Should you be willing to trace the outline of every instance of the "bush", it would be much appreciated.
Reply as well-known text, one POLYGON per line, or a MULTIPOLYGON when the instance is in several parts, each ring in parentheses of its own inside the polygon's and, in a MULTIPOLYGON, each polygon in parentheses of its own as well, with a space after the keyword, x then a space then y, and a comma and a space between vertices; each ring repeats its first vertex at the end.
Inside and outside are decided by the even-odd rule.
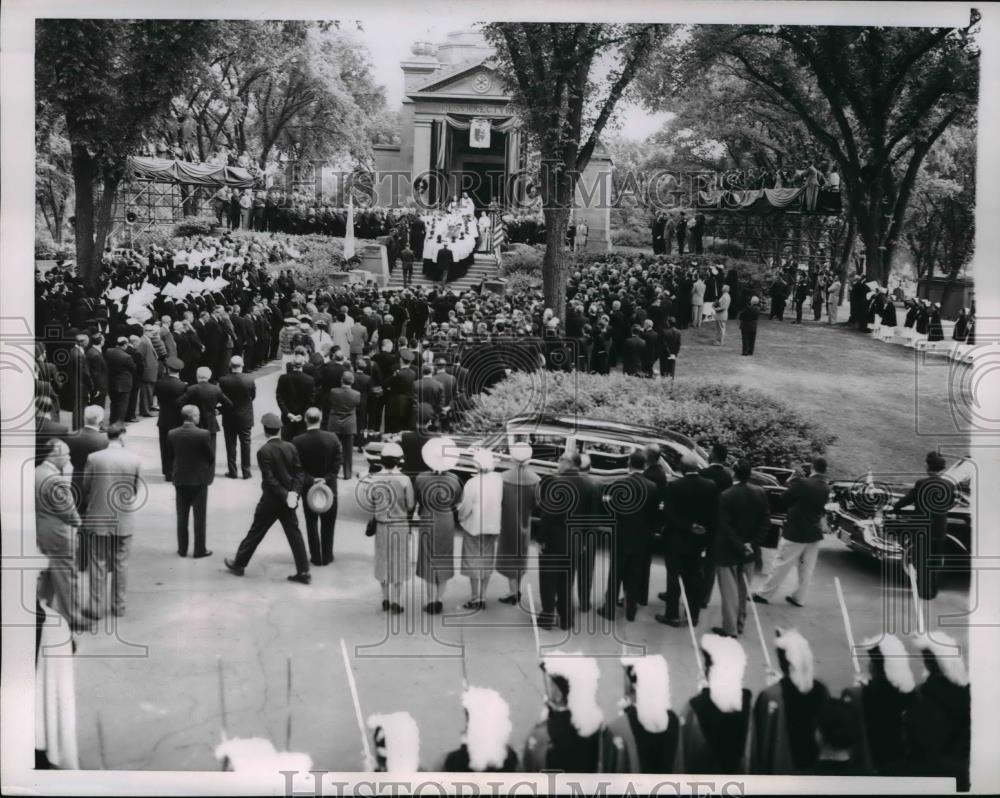
POLYGON ((513 243, 502 256, 501 265, 499 271, 501 277, 518 272, 541 275, 545 249, 544 245, 532 246, 521 243, 513 243))
POLYGON ((173 227, 173 236, 176 238, 181 238, 212 235, 213 231, 217 226, 217 220, 213 217, 194 217, 185 219, 173 227))
POLYGON ((611 236, 613 245, 636 247, 652 250, 651 231, 635 228, 625 229, 613 229, 611 236))
POLYGON ((706 251, 713 254, 737 258, 744 258, 744 247, 737 242, 726 240, 707 244, 706 251))
POLYGON ((672 383, 620 375, 598 375, 575 373, 542 372, 534 374, 515 373, 475 400, 475 407, 467 414, 464 424, 467 432, 479 435, 502 429, 508 419, 524 412, 537 412, 621 421, 686 435, 706 448, 716 442, 726 445, 734 458, 745 458, 755 465, 790 466, 824 453, 835 437, 814 421, 782 401, 763 392, 733 384, 701 379, 672 383))
POLYGON ((170 248, 179 246, 180 241, 175 241, 173 235, 159 228, 152 228, 133 235, 132 248, 141 251, 147 251, 152 244, 163 248, 170 248))
POLYGON ((506 283, 505 290, 513 293, 526 292, 528 293, 540 290, 542 286, 542 280, 539 273, 523 271, 509 272, 505 277, 506 283))

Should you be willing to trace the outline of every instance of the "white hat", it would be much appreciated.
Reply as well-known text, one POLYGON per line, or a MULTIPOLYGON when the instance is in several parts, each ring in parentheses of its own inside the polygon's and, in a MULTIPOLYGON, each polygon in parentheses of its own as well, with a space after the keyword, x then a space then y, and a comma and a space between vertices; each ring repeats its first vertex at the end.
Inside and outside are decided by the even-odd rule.
POLYGON ((636 692, 635 704, 638 720, 645 729, 652 733, 661 733, 667 730, 669 724, 670 696, 670 685, 668 663, 662 655, 648 655, 641 657, 622 657, 621 662, 627 668, 631 668, 636 692))
POLYGON ((531 459, 533 452, 532 447, 527 443, 519 442, 510 447, 510 455, 513 460, 518 463, 524 463, 531 459))
POLYGON ((381 457, 403 458, 403 451, 400 445, 394 442, 390 442, 383 445, 381 452, 381 457))
POLYGON ((968 674, 964 663, 961 657, 961 649, 952 637, 941 631, 934 631, 933 634, 916 635, 914 642, 919 650, 930 652, 934 657, 943 676, 951 682, 959 686, 965 686, 969 684, 968 674))
POLYGON ((454 440, 446 437, 435 437, 426 441, 422 449, 422 457, 426 465, 433 471, 448 471, 456 465, 458 457, 454 440))
POLYGON ((598 730, 603 722, 603 713, 597 701, 597 689, 600 673, 596 662, 592 657, 588 657, 579 652, 554 652, 543 657, 543 665, 548 675, 561 677, 567 681, 569 688, 566 705, 571 713, 571 722, 581 737, 589 737, 598 730))
POLYGON ((470 768, 474 771, 484 771, 491 767, 502 770, 507 758, 508 743, 512 730, 509 707, 506 701, 493 689, 472 686, 466 689, 462 697, 462 703, 468 715, 468 720, 464 740, 468 752, 470 768))
POLYGON ((385 740, 386 758, 386 772, 415 773, 419 771, 419 729, 413 717, 407 711, 388 714, 373 714, 368 719, 367 724, 370 729, 382 728, 385 740))
POLYGON ((915 680, 909 664, 909 655, 901 640, 893 634, 883 634, 861 642, 863 647, 869 649, 870 653, 879 652, 882 658, 884 672, 888 681, 898 690, 903 693, 911 693, 915 687, 915 680))
POLYGON ((804 694, 812 691, 814 678, 814 661, 812 651, 807 640, 796 629, 777 629, 778 635, 776 647, 784 652, 788 664, 789 678, 799 691, 804 694))
POLYGON ((495 464, 494 458, 491 452, 485 449, 476 449, 473 453, 473 459, 480 471, 487 472, 494 470, 495 464))
POLYGON ((746 664, 746 655, 741 645, 736 639, 713 634, 704 634, 701 640, 701 647, 711 659, 711 666, 708 674, 710 698, 719 710, 726 712, 734 712, 742 709, 743 697, 743 680, 746 664))

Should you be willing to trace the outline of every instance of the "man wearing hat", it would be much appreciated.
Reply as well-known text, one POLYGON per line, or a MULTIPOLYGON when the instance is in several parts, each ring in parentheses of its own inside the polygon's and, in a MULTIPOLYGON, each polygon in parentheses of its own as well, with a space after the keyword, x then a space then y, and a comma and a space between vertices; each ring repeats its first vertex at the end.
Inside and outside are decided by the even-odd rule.
POLYGON ((303 488, 306 492, 304 512, 310 561, 313 565, 322 566, 334 562, 333 543, 337 511, 337 478, 342 458, 342 448, 337 436, 333 433, 321 429, 322 413, 317 407, 309 407, 305 412, 306 432, 296 436, 292 442, 297 450, 305 473, 303 488), (329 488, 329 493, 317 489, 314 494, 310 489, 316 484, 322 484, 329 488), (317 534, 317 520, 321 528, 317 534))
POLYGON ((309 585, 311 581, 308 558, 295 512, 302 490, 304 474, 297 448, 292 444, 280 439, 281 419, 273 413, 266 413, 261 420, 267 440, 258 450, 257 459, 262 478, 262 495, 258 502, 250 529, 240 544, 234 559, 225 558, 225 566, 234 575, 243 576, 245 569, 259 544, 276 521, 280 522, 292 552, 296 566, 296 573, 287 579, 309 585))
POLYGON ((681 773, 680 720, 671 707, 671 695, 668 663, 662 655, 647 655, 640 657, 621 657, 625 678, 625 693, 621 714, 609 725, 610 731, 624 741, 621 772, 638 773, 681 773))
POLYGON ((168 442, 168 433, 182 424, 181 408, 176 402, 185 393, 188 387, 186 383, 178 377, 185 364, 178 357, 169 357, 165 359, 166 374, 157 381, 154 387, 154 393, 160 408, 157 422, 162 473, 167 481, 171 481, 173 473, 173 454, 168 442))

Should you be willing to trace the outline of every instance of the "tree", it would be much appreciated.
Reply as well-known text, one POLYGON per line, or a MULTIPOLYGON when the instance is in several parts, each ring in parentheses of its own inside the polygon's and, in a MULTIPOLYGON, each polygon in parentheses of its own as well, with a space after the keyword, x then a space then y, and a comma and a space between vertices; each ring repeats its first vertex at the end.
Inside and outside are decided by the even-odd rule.
POLYGON ((868 28, 789 26, 701 26, 692 28, 679 57, 661 58, 644 93, 654 103, 668 102, 698 84, 710 64, 754 87, 764 113, 795 116, 830 159, 839 166, 845 198, 866 248, 868 276, 885 282, 894 252, 900 242, 907 209, 920 167, 931 148, 945 131, 974 117, 978 90, 978 51, 975 43, 976 13, 965 28, 868 28))
POLYGON ((56 246, 63 244, 63 230, 67 207, 73 188, 70 143, 66 137, 62 119, 53 114, 50 107, 38 108, 36 120, 35 194, 37 208, 41 213, 56 246))
POLYGON ((69 143, 75 198, 75 233, 78 272, 92 291, 97 288, 101 256, 110 227, 115 192, 126 171, 127 158, 136 152, 145 134, 208 51, 214 37, 213 23, 203 21, 76 19, 44 19, 36 22, 36 51, 46 55, 36 63, 36 102, 49 106, 63 118, 69 143))
POLYGON ((496 48, 499 71, 507 84, 531 142, 541 153, 541 173, 539 184, 546 230, 546 251, 543 263, 543 287, 546 304, 560 314, 565 305, 567 270, 564 242, 577 184, 619 102, 626 97, 634 79, 656 45, 669 33, 669 27, 655 24, 631 25, 544 23, 490 23, 483 28, 487 38, 496 48), (601 69, 609 65, 606 76, 600 77, 601 69))

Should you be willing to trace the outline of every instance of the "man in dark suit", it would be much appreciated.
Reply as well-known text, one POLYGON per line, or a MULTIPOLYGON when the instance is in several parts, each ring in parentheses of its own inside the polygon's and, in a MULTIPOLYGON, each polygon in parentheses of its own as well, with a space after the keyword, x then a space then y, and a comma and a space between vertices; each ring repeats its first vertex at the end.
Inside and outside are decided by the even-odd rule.
POLYGON ((432 411, 425 405, 423 411, 416 414, 414 428, 403 432, 400 437, 399 443, 403 451, 402 471, 411 479, 415 488, 417 475, 431 470, 429 466, 423 459, 423 446, 434 436, 430 431, 430 424, 433 419, 432 411))
POLYGON ((208 489, 214 480, 215 452, 209 431, 198 426, 200 413, 197 406, 189 404, 181 408, 182 425, 168 432, 168 443, 172 457, 172 481, 175 488, 175 502, 177 517, 178 556, 187 557, 189 516, 192 509, 194 513, 194 558, 208 557, 213 553, 206 548, 206 521, 208 489))
POLYGON ((315 482, 322 481, 331 489, 334 499, 331 508, 318 517, 307 502, 303 501, 310 561, 313 565, 322 566, 334 562, 333 543, 337 511, 337 477, 341 462, 342 446, 335 434, 321 429, 322 413, 317 407, 309 407, 305 413, 307 431, 295 437, 293 444, 297 450, 304 470, 303 490, 304 495, 315 482), (317 520, 319 524, 319 534, 317 534, 317 520))
POLYGON ((256 397, 255 379, 243 373, 245 360, 239 356, 233 356, 230 361, 231 373, 219 378, 219 387, 230 402, 230 406, 223 409, 222 421, 227 457, 227 477, 237 479, 236 458, 236 443, 238 438, 240 445, 240 458, 243 479, 251 479, 250 454, 250 441, 253 422, 253 402, 256 397))
MULTIPOLYGON (((711 448, 709 458, 709 465, 701 471, 701 475, 711 480, 715 485, 719 495, 733 485, 733 473, 726 465, 728 451, 725 445, 715 442, 711 448)), ((703 564, 704 568, 703 591, 701 601, 702 607, 706 608, 710 601, 715 582, 714 546, 710 546, 706 548, 703 564)))
POLYGON ((713 558, 722 602, 722 625, 711 630, 717 634, 736 637, 742 633, 746 615, 747 589, 759 549, 770 528, 770 512, 766 493, 763 489, 749 482, 752 471, 747 461, 741 461, 735 465, 734 472, 737 482, 722 491, 719 500, 718 524, 714 542, 713 558))
POLYGON ((571 583, 575 582, 578 601, 581 612, 590 612, 591 596, 597 548, 611 526, 611 518, 607 514, 603 499, 603 489, 598 481, 591 473, 591 458, 587 455, 582 453, 579 457, 579 484, 584 492, 578 511, 573 514, 581 521, 587 519, 588 523, 575 523, 570 531, 571 571, 571 583))
POLYGON ((330 354, 314 370, 312 376, 315 383, 315 403, 320 409, 323 414, 322 424, 325 428, 329 420, 330 408, 330 391, 342 387, 341 379, 347 368, 347 364, 344 358, 344 352, 339 349, 330 349, 330 354))
POLYGON ((212 375, 211 369, 205 367, 199 367, 196 373, 197 384, 188 387, 182 396, 177 399, 175 403, 176 407, 182 407, 187 404, 193 404, 199 408, 199 427, 208 430, 211 435, 211 444, 214 452, 216 448, 216 438, 219 428, 216 412, 217 406, 221 403, 224 410, 230 408, 232 403, 217 385, 213 385, 209 381, 212 375))
POLYGON ((666 320, 666 325, 661 334, 661 344, 659 356, 660 376, 675 379, 676 364, 681 346, 682 338, 680 331, 676 328, 676 320, 669 316, 666 320))
POLYGON ((36 467, 44 462, 50 451, 49 442, 56 438, 66 441, 70 435, 67 427, 52 420, 51 416, 53 405, 52 399, 47 396, 40 396, 35 399, 36 417, 36 438, 35 463, 36 467))
POLYGON ((103 408, 95 405, 89 405, 84 409, 83 426, 72 435, 67 436, 66 441, 69 447, 69 456, 73 469, 72 482, 74 486, 74 497, 77 502, 77 509, 80 509, 80 500, 82 496, 82 481, 87 459, 91 453, 105 449, 108 445, 107 435, 99 428, 104 418, 103 408))
POLYGON ((660 522, 659 505, 659 487, 643 474, 646 464, 644 453, 634 452, 629 457, 629 473, 606 486, 602 498, 613 524, 612 543, 610 550, 609 577, 604 606, 598 613, 613 621, 620 587, 624 584, 626 620, 632 621, 636 616, 638 600, 646 598, 641 593, 648 580, 648 561, 653 534, 660 522))
POLYGON ((539 558, 541 602, 542 606, 538 624, 541 628, 552 629, 558 625, 563 630, 570 629, 572 562, 570 544, 570 527, 592 516, 595 498, 590 479, 580 473, 581 460, 578 452, 561 457, 556 474, 545 477, 539 485, 539 539, 541 550, 539 558))
POLYGON ((75 345, 69 350, 66 371, 66 381, 65 385, 66 399, 64 406, 69 408, 72 413, 72 429, 79 429, 83 423, 83 409, 88 404, 92 389, 92 380, 87 360, 86 353, 89 343, 89 337, 84 333, 80 333, 75 336, 75 345))
POLYGON ((944 458, 937 452, 929 452, 926 457, 927 476, 917 480, 913 487, 893 505, 893 512, 897 512, 904 507, 912 505, 917 512, 915 516, 908 517, 903 527, 917 538, 911 542, 907 552, 909 563, 915 568, 918 593, 920 598, 929 600, 936 597, 938 590, 937 577, 938 559, 945 551, 948 523, 948 511, 957 501, 957 486, 953 481, 944 476, 946 465, 944 458))
POLYGON ((440 417, 444 406, 444 388, 442 383, 433 378, 433 366, 426 362, 421 368, 421 377, 415 383, 415 394, 418 404, 423 403, 432 407, 435 419, 440 417))
POLYGON ((701 608, 703 553, 711 542, 716 522, 718 493, 714 482, 698 474, 699 464, 690 453, 683 455, 681 462, 682 477, 668 484, 663 494, 667 512, 667 523, 665 544, 667 567, 666 614, 654 616, 657 621, 672 626, 684 626, 684 621, 680 614, 681 580, 688 603, 691 625, 697 625, 701 608))
POLYGON ((812 462, 812 473, 810 477, 801 476, 792 479, 783 498, 788 510, 777 553, 770 573, 764 583, 752 596, 754 602, 769 603, 792 569, 796 567, 798 574, 798 586, 793 594, 786 597, 786 601, 796 607, 803 606, 818 556, 818 551, 826 528, 825 509, 830 490, 826 475, 827 465, 825 458, 817 457, 812 462))
POLYGON ((444 431, 450 430, 450 419, 455 397, 457 390, 457 379, 447 371, 447 361, 442 357, 435 359, 433 379, 441 384, 443 389, 442 402, 442 412, 440 422, 440 428, 444 431))
POLYGON ((90 336, 90 343, 85 353, 86 362, 90 373, 92 386, 91 387, 90 404, 104 408, 108 394, 108 371, 106 362, 104 358, 102 349, 104 340, 102 335, 98 332, 90 336))
POLYGON ((637 326, 633 326, 629 337, 625 339, 622 345, 622 362, 623 372, 625 375, 638 376, 642 373, 642 362, 645 346, 645 342, 641 336, 641 329, 637 326))
POLYGON ((354 438, 358 431, 357 425, 358 411, 361 399, 360 393, 353 388, 355 376, 352 372, 345 372, 341 378, 342 383, 340 387, 334 388, 328 393, 329 415, 326 428, 337 436, 342 453, 344 479, 351 479, 353 475, 353 454, 354 438))
POLYGON ((447 243, 443 243, 438 251, 436 258, 436 276, 442 285, 449 281, 454 270, 454 254, 448 247, 447 243))
POLYGON ((752 356, 754 352, 759 318, 759 297, 753 296, 750 300, 750 304, 740 312, 739 316, 740 322, 740 329, 742 341, 742 356, 752 356))
POLYGON ((306 430, 304 418, 305 410, 313 404, 315 389, 315 383, 313 378, 302 371, 308 355, 304 348, 296 347, 287 372, 279 376, 276 388, 276 401, 281 414, 281 440, 289 442, 306 430))
POLYGON ((233 559, 225 558, 226 568, 235 575, 242 576, 253 554, 266 534, 276 521, 280 522, 293 554, 297 571, 287 579, 309 585, 311 581, 308 557, 295 511, 303 489, 304 473, 298 452, 294 444, 280 440, 282 421, 276 414, 268 413, 261 418, 267 440, 258 451, 257 459, 262 478, 262 495, 256 507, 251 527, 233 559))
POLYGON ((183 423, 177 401, 187 390, 188 385, 178 377, 185 364, 178 357, 168 357, 165 361, 166 375, 158 380, 154 387, 154 395, 160 408, 157 421, 162 474, 167 481, 171 481, 173 473, 172 453, 168 441, 168 433, 183 423))
POLYGON ((226 333, 216 318, 206 310, 200 313, 199 320, 192 325, 203 346, 203 361, 209 366, 215 383, 223 372, 226 344, 226 333))
POLYGON ((113 424, 126 419, 128 405, 134 382, 139 379, 136 364, 134 360, 125 348, 128 342, 127 337, 122 336, 117 339, 117 345, 104 351, 104 357, 107 367, 109 399, 109 423, 113 424))

